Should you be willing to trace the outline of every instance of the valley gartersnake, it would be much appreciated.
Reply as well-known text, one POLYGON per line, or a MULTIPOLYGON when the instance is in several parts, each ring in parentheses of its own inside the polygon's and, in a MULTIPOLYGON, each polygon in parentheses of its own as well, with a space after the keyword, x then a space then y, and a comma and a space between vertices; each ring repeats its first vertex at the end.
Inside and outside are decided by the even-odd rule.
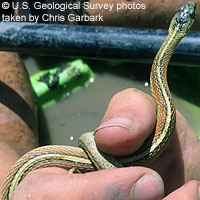
POLYGON ((79 145, 81 148, 66 146, 55 145, 40 147, 29 152, 19 159, 11 169, 7 177, 2 190, 1 199, 4 200, 9 200, 13 192, 16 187, 30 171, 40 168, 55 166, 53 167, 60 167, 68 170, 75 167, 79 172, 83 173, 93 171, 97 169, 103 169, 147 164, 156 158, 167 146, 173 134, 176 120, 176 113, 173 101, 167 82, 167 69, 169 61, 176 47, 180 41, 187 33, 194 21, 195 9, 196 5, 192 2, 185 3, 173 18, 170 25, 167 38, 163 43, 154 60, 152 67, 150 78, 150 83, 153 96, 157 106, 157 120, 155 129, 155 133, 150 136, 144 143, 141 148, 131 155, 120 157, 112 157, 104 154, 97 149, 94 140, 93 132, 84 134, 80 138, 79 145))

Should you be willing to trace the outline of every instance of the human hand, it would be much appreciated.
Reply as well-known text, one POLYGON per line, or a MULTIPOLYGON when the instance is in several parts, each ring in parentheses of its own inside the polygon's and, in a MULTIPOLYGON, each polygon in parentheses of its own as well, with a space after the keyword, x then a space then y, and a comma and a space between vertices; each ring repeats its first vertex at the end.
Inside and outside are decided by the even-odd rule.
MULTIPOLYGON (((94 199, 135 199, 161 199, 164 192, 164 186, 162 180, 164 180, 166 194, 172 191, 165 199, 178 199, 181 195, 181 199, 196 199, 198 195, 198 181, 193 181, 188 183, 181 187, 185 182, 192 179, 199 179, 200 173, 198 169, 199 163, 198 154, 200 146, 198 139, 181 114, 177 111, 177 120, 175 134, 167 150, 158 158, 146 168, 142 167, 134 167, 112 170, 107 170, 85 174, 75 174, 69 175, 65 170, 56 168, 49 168, 37 170, 29 173, 16 189, 11 200, 36 199, 94 199), (162 179, 160 177, 155 171, 161 175, 162 179), (174 191, 177 187, 180 187, 178 190, 174 191), (154 169, 154 171, 148 168, 154 169)), ((112 98, 105 115, 99 128, 97 128, 95 138, 98 147, 104 151, 113 155, 125 155, 131 153, 137 149, 153 130, 156 119, 156 114, 154 101, 147 95, 135 89, 128 89, 116 95, 112 98)))
MULTIPOLYGON (((66 199, 75 200, 113 200, 111 199, 122 200, 161 200, 164 192, 164 186, 162 180, 159 175, 150 169, 142 167, 130 167, 111 170, 105 170, 84 174, 73 174, 69 175, 64 169, 58 168, 46 168, 37 170, 30 172, 20 184, 12 195, 11 200, 44 200, 42 199, 51 200, 68 200, 66 199)), ((191 181, 186 184, 163 199, 166 200, 181 199, 184 200, 196 200, 198 197, 198 181, 191 181)))
MULTIPOLYGON (((118 93, 112 98, 99 128, 96 129, 95 141, 97 145, 101 150, 114 156, 121 156, 131 154, 139 148, 147 137, 151 134, 155 126, 156 120, 156 107, 152 97, 136 89, 127 89, 118 93)), ((200 143, 197 136, 182 115, 177 110, 176 125, 173 138, 166 150, 154 161, 150 164, 146 166, 158 172, 161 176, 164 182, 165 188, 165 195, 173 191, 188 181, 194 179, 199 180, 200 176, 200 172, 199 168, 200 164, 200 159, 199 155, 200 149, 200 143)))

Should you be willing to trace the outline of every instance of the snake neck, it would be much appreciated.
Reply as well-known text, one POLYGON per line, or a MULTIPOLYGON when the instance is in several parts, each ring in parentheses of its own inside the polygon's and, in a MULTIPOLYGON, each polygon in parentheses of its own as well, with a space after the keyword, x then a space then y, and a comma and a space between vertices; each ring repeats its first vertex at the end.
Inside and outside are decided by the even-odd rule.
POLYGON ((182 37, 178 32, 178 29, 169 34, 158 52, 152 66, 150 81, 151 81, 151 86, 152 94, 156 103, 157 109, 157 119, 154 136, 153 134, 147 139, 139 150, 135 152, 131 155, 124 158, 120 158, 120 162, 125 166, 136 165, 144 165, 150 162, 156 158, 165 148, 168 144, 173 134, 176 119, 176 115, 174 103, 167 83, 167 70, 168 64, 173 53, 176 47, 180 41, 182 37))
POLYGON ((179 43, 182 37, 179 33, 178 27, 170 34, 169 34, 158 52, 154 61, 152 68, 150 80, 151 82, 151 86, 152 94, 156 103, 157 109, 157 121, 155 129, 155 134, 153 140, 153 144, 150 151, 156 153, 160 149, 164 150, 163 145, 167 146, 170 140, 174 130, 176 118, 176 113, 174 103, 168 86, 167 79, 167 68, 171 57, 175 49, 179 43))
POLYGON ((178 27, 170 34, 169 34, 163 43, 156 56, 153 63, 151 72, 150 76, 151 88, 152 94, 157 105, 158 108, 161 105, 163 105, 163 101, 160 100, 165 100, 165 98, 161 98, 164 94, 163 93, 165 90, 170 96, 166 98, 171 98, 171 96, 168 85, 167 80, 167 68, 170 60, 175 49, 179 43, 182 38, 178 33, 179 33, 179 31, 178 27), (158 94, 161 95, 160 98, 157 98, 158 94))
POLYGON ((179 31, 178 27, 170 34, 169 34, 163 43, 156 56, 153 63, 150 77, 151 87, 151 89, 154 97, 155 87, 154 88, 155 83, 159 82, 159 78, 162 77, 165 79, 167 78, 167 68, 170 60, 174 51, 182 38, 180 34, 179 36, 179 31))

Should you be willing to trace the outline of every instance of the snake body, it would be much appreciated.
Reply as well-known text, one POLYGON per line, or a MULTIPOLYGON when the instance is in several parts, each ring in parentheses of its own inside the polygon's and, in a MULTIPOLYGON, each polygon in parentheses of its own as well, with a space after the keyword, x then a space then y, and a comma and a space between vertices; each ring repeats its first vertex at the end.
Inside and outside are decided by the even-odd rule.
POLYGON ((155 129, 155 133, 150 136, 144 143, 141 148, 131 155, 127 156, 113 158, 99 151, 96 146, 94 141, 94 137, 92 132, 84 134, 80 137, 79 144, 81 148, 68 146, 55 145, 51 145, 37 148, 29 152, 20 158, 11 169, 5 181, 1 195, 1 200, 9 200, 13 192, 16 187, 30 171, 40 168, 49 167, 60 167, 68 170, 75 167, 79 172, 84 173, 100 169, 120 167, 135 165, 143 165, 148 163, 155 159, 167 146, 173 134, 176 120, 176 113, 173 101, 167 82, 167 69, 169 61, 175 49, 181 40, 187 33, 194 22, 195 8, 196 7, 194 3, 190 1, 182 6, 171 21, 168 32, 168 35, 166 39, 163 43, 154 60, 152 67, 150 78, 150 83, 152 92, 157 108, 157 120, 155 129))

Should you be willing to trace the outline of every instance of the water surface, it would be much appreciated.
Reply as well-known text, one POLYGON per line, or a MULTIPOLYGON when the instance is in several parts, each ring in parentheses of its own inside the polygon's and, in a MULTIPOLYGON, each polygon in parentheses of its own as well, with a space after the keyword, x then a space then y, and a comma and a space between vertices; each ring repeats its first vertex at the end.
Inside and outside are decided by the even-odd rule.
MULTIPOLYGON (((92 83, 78 91, 68 94, 59 102, 39 112, 39 127, 40 141, 41 145, 48 144, 63 144, 77 146, 79 136, 83 133, 94 130, 100 123, 110 99, 116 93, 127 88, 137 88, 151 95, 150 90, 148 85, 151 66, 146 64, 124 63, 118 63, 102 61, 86 60, 86 61, 96 74, 94 83, 92 83)), ((177 109, 182 113, 196 133, 200 136, 200 92, 200 68, 195 68, 176 66, 170 66, 168 76, 169 83, 175 103, 177 109)), ((62 61, 62 58, 40 57, 25 57, 24 60, 27 68, 30 74, 36 73, 38 71, 53 66, 58 62, 62 61)))

